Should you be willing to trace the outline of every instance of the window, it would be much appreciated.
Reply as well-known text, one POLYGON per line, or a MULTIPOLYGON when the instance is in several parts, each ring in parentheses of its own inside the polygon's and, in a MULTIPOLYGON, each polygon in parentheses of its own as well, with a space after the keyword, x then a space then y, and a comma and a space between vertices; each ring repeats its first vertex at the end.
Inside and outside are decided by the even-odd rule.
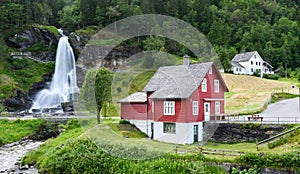
POLYGON ((219 91, 219 80, 214 80, 214 92, 218 93, 219 91))
POLYGON ((258 65, 258 62, 256 62, 256 65, 258 65))
POLYGON ((253 61, 251 61, 251 65, 253 65, 253 61))
POLYGON ((215 102, 215 114, 220 114, 220 102, 215 102))
POLYGON ((238 71, 238 68, 236 68, 236 71, 238 71))
POLYGON ((261 62, 259 62, 259 67, 261 64, 261 62))
POLYGON ((240 73, 241 72, 241 68, 239 68, 240 73))
POLYGON ((202 92, 207 92, 207 80, 205 77, 202 82, 202 92))
POLYGON ((212 74, 212 67, 210 67, 209 70, 209 74, 212 74))
POLYGON ((164 101, 164 115, 175 115, 175 101, 164 101))
POLYGON ((175 134, 176 132, 176 124, 174 123, 163 123, 163 133, 170 133, 175 134))
POLYGON ((192 105, 192 109, 193 115, 198 115, 198 101, 193 101, 192 105))
POLYGON ((251 68, 251 72, 254 72, 253 68, 251 68))
POLYGON ((256 58, 256 55, 254 55, 254 58, 256 58))

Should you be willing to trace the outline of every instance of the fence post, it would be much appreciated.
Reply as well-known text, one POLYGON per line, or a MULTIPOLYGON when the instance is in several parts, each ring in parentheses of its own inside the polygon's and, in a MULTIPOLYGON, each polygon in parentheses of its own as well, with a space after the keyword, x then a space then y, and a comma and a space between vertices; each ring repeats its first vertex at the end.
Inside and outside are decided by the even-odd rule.
POLYGON ((256 137, 256 148, 258 152, 259 150, 258 145, 258 141, 256 137))

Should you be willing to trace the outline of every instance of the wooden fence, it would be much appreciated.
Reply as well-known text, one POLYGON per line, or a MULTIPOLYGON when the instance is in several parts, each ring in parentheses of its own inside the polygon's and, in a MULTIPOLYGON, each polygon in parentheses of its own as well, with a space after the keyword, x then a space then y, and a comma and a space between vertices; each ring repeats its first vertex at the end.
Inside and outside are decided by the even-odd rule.
POLYGON ((174 152, 176 153, 174 154, 181 154, 188 153, 193 154, 206 155, 210 155, 227 156, 239 156, 239 157, 244 154, 244 152, 231 150, 213 149, 203 148, 199 146, 200 147, 193 147, 179 146, 175 146, 174 152))

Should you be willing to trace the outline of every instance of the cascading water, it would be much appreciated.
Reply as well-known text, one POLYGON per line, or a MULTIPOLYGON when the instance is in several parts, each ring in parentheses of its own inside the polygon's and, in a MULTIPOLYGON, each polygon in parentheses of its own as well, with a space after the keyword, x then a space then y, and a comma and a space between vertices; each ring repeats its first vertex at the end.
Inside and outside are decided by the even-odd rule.
POLYGON ((34 103, 31 109, 32 112, 34 108, 42 112, 44 108, 55 108, 59 110, 62 102, 68 102, 72 100, 72 96, 78 92, 77 82, 76 77, 76 73, 75 58, 73 52, 73 50, 68 41, 68 37, 64 36, 61 30, 58 31, 62 34, 62 36, 59 41, 56 54, 55 70, 52 81, 48 89, 44 89, 37 94, 35 98, 34 103))

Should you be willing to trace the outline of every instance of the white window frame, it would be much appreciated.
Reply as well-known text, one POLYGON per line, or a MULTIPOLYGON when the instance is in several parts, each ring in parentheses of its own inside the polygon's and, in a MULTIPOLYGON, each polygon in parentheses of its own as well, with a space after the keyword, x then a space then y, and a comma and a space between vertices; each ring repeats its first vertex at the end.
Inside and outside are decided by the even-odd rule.
POLYGON ((197 101, 193 101, 192 104, 192 114, 194 115, 198 115, 199 113, 199 102, 197 101))
POLYGON ((212 74, 212 67, 210 67, 209 70, 209 74, 212 74))
POLYGON ((176 123, 164 122, 163 125, 163 133, 177 134, 176 133, 176 123))
POLYGON ((164 105, 163 110, 164 115, 175 115, 175 101, 164 101, 164 105))
POLYGON ((219 93, 219 80, 214 80, 214 91, 215 93, 219 93))
POLYGON ((215 104, 215 113, 216 115, 221 113, 221 105, 219 101, 216 101, 215 104))
POLYGON ((207 80, 208 79, 204 78, 201 84, 202 92, 207 92, 207 80))

